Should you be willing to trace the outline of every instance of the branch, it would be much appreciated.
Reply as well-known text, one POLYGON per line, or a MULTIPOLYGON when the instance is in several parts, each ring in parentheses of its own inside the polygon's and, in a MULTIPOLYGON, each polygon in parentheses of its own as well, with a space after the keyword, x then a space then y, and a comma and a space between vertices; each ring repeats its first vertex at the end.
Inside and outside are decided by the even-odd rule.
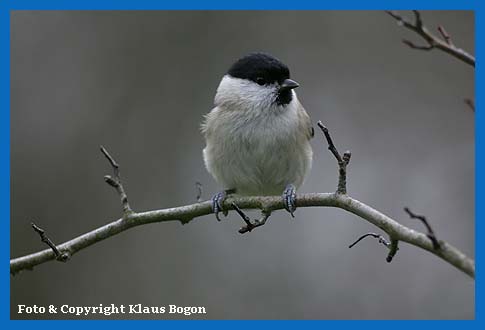
POLYGON ((435 48, 439 49, 468 64, 474 67, 475 65, 475 57, 471 55, 462 49, 455 46, 450 36, 446 31, 442 25, 438 26, 438 31, 441 36, 441 38, 431 33, 424 25, 419 11, 413 10, 415 18, 414 22, 413 22, 393 11, 385 11, 397 21, 399 25, 404 27, 414 32, 423 38, 426 43, 426 45, 419 46, 408 40, 402 39, 403 43, 414 49, 429 51, 435 48))
MULTIPOLYGON (((321 121, 318 121, 317 124, 321 130, 327 140, 328 148, 332 153, 336 159, 338 163, 339 169, 339 178, 338 187, 336 193, 339 194, 347 194, 346 181, 346 168, 350 161, 351 155, 351 151, 346 151, 342 157, 336 148, 330 135, 328 130, 321 121)), ((354 243, 349 246, 350 249, 363 239, 370 236, 374 237, 379 239, 379 243, 381 243, 388 247, 390 250, 386 259, 387 262, 391 262, 398 250, 398 244, 399 240, 391 236, 391 243, 387 242, 383 236, 378 234, 372 233, 367 233, 358 238, 354 243)))
POLYGON ((391 239, 391 243, 390 243, 388 256, 387 256, 386 260, 389 264, 393 259, 399 249, 398 245, 399 241, 400 240, 395 239, 391 239))
MULTIPOLYGON (((333 207, 343 209, 376 226, 397 240, 408 243, 428 251, 434 254, 472 277, 475 273, 475 263, 460 251, 448 243, 442 241, 440 250, 434 249, 433 245, 426 235, 404 226, 377 210, 361 202, 346 195, 331 193, 310 193, 298 195, 298 207, 333 207)), ((211 201, 204 202, 173 208, 136 213, 107 224, 59 245, 58 249, 69 252, 71 256, 80 251, 94 244, 134 227, 151 223, 179 221, 183 224, 206 215, 212 215, 211 201)), ((259 196, 254 197, 228 197, 224 203, 224 207, 229 210, 233 209, 232 203, 236 203, 241 209, 258 209, 268 212, 284 209, 283 201, 280 196, 259 196)), ((55 254, 50 248, 42 251, 10 260, 10 272, 15 273, 55 259, 55 254)))
POLYGON ((390 244, 382 235, 374 233, 367 233, 358 238, 355 242, 348 246, 351 248, 353 247, 362 240, 367 237, 373 237, 379 240, 377 241, 389 248, 390 244))
POLYGON ((202 184, 199 182, 197 182, 195 183, 197 192, 196 199, 197 202, 202 202, 202 198, 203 188, 202 184))
POLYGON ((123 210, 124 217, 133 213, 133 212, 129 204, 127 195, 122 184, 120 174, 119 165, 103 146, 100 146, 100 149, 111 165, 113 169, 114 174, 114 178, 106 174, 104 177, 105 182, 115 188, 120 196, 121 201, 123 210))
POLYGON ((55 259, 62 262, 65 262, 70 259, 70 255, 67 253, 61 253, 56 246, 49 238, 45 233, 45 231, 34 223, 32 221, 31 225, 34 230, 34 231, 38 233, 41 239, 41 241, 48 245, 51 248, 55 255, 55 259))
POLYGON ((427 234, 428 238, 432 241, 434 249, 438 250, 439 248, 440 250, 440 244, 436 237, 436 236, 432 228, 429 224, 427 220, 424 216, 414 214, 408 207, 405 207, 404 210, 412 219, 417 219, 421 221, 424 224, 427 229, 427 234))
POLYGON ((235 211, 239 214, 241 218, 245 221, 246 225, 239 229, 239 233, 243 234, 247 232, 251 232, 254 228, 264 225, 270 216, 272 211, 262 210, 262 215, 261 219, 251 222, 251 220, 239 207, 236 203, 232 202, 231 205, 235 211))
POLYGON ((346 172, 347 174, 346 168, 350 161, 351 155, 350 151, 346 151, 342 157, 340 155, 334 144, 332 139, 327 128, 323 124, 321 121, 318 121, 317 124, 326 138, 328 144, 328 148, 332 153, 336 159, 338 163, 339 169, 339 178, 337 190, 336 192, 339 194, 347 194, 346 181, 346 172))
MULTIPOLYGON (((398 249, 398 242, 402 241, 429 251, 474 278, 475 274, 475 264, 473 260, 451 245, 443 241, 440 242, 440 249, 436 248, 426 235, 406 227, 375 209, 351 197, 346 194, 346 167, 350 160, 350 152, 345 152, 342 158, 335 147, 326 127, 319 121, 318 123, 327 141, 329 149, 337 159, 339 166, 339 181, 337 193, 312 193, 298 195, 298 207, 333 207, 342 209, 352 213, 378 227, 389 235, 391 242, 384 245, 389 246, 388 263, 392 260, 398 249)), ((80 251, 96 243, 134 227, 151 223, 174 221, 180 221, 183 225, 201 216, 213 214, 212 201, 199 202, 195 204, 173 208, 136 213, 131 210, 119 176, 119 165, 102 146, 101 150, 113 167, 115 178, 105 177, 106 182, 116 188, 121 198, 124 212, 122 218, 70 240, 56 247, 71 256, 80 251)), ((273 211, 284 209, 284 203, 281 196, 261 196, 237 197, 233 196, 225 199, 222 206, 226 210, 235 210, 247 224, 238 231, 244 233, 264 224, 273 211), (241 209, 259 209, 262 213, 262 218, 253 222, 244 213, 241 209)), ((10 274, 15 274, 22 270, 28 269, 59 257, 53 248, 10 260, 10 274)), ((362 239, 369 235, 364 235, 356 243, 362 239)))
POLYGON ((473 112, 475 112, 475 104, 473 100, 469 98, 465 98, 464 101, 473 112))
POLYGON ((378 243, 382 244, 388 248, 389 250, 388 257, 387 255, 386 261, 390 263, 397 252, 399 248, 398 249, 398 244, 399 240, 391 239, 391 242, 388 242, 382 235, 374 233, 367 233, 358 238, 355 242, 350 245, 349 244, 349 249, 353 247, 362 240, 367 237, 373 237, 377 239, 378 239, 378 243))

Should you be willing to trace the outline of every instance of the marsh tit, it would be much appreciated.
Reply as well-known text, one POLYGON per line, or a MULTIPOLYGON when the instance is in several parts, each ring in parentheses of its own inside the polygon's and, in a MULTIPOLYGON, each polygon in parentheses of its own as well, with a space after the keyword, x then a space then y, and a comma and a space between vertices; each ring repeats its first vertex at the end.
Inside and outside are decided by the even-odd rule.
POLYGON ((213 210, 218 220, 224 199, 231 193, 256 196, 281 194, 287 211, 293 216, 295 209, 296 189, 301 186, 312 165, 312 149, 309 141, 313 137, 314 132, 309 115, 300 103, 294 90, 299 84, 291 79, 288 67, 275 57, 262 53, 252 53, 237 60, 223 77, 217 89, 215 97, 215 106, 205 117, 201 130, 205 136, 206 146, 203 151, 203 157, 207 170, 224 189, 213 197, 212 202, 213 210))

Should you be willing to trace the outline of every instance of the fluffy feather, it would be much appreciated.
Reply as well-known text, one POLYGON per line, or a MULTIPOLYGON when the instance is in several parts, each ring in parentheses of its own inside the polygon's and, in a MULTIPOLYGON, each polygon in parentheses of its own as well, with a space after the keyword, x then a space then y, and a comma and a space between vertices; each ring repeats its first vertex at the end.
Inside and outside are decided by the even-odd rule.
POLYGON ((215 99, 215 107, 206 117, 201 127, 207 143, 203 153, 206 168, 224 189, 236 189, 236 194, 247 195, 280 195, 286 185, 291 184, 298 188, 311 168, 312 158, 312 151, 309 140, 312 136, 312 129, 310 119, 294 92, 291 102, 286 105, 278 105, 274 102, 278 92, 277 83, 261 86, 250 80, 237 78, 225 75, 218 88, 215 99))

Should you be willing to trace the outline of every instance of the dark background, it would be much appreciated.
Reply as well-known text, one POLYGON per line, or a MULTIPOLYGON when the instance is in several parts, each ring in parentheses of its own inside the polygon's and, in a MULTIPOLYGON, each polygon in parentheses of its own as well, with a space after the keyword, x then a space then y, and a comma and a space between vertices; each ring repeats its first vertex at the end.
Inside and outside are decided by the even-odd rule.
MULTIPOLYGON (((399 41, 404 37, 421 42, 417 36, 399 26, 384 12, 325 11, 211 12, 119 12, 13 11, 11 21, 11 258, 46 248, 29 226, 32 220, 45 229, 58 244, 120 217, 119 197, 101 178, 112 171, 97 147, 103 143, 119 162, 132 207, 139 211, 177 206, 195 202, 195 181, 203 182, 205 199, 220 189, 204 168, 201 151, 205 143, 198 129, 203 115, 211 109, 217 83, 233 60, 251 51, 268 51, 289 65, 293 78, 302 84, 296 92, 315 122, 320 119, 328 126, 339 149, 353 151, 348 178, 349 194, 412 228, 424 231, 422 224, 405 216, 404 206, 427 216, 438 235, 474 258, 474 114, 462 100, 474 96, 474 68, 438 51, 424 52, 410 49, 399 41)), ((370 238, 351 250, 347 246, 361 234, 379 230, 361 219, 337 208, 298 208, 295 221, 282 211, 275 213, 267 225, 243 236, 237 232, 242 220, 235 213, 219 224, 212 215, 197 219, 185 226, 171 222, 137 227, 79 252, 68 264, 49 262, 11 278, 11 318, 19 318, 17 304, 92 306, 102 304, 142 304, 150 306, 205 306, 208 314, 194 317, 232 319, 465 319, 474 318, 474 281, 447 263, 425 251, 404 243, 391 265, 385 262, 387 249, 370 238)), ((442 23, 459 46, 474 54, 474 14, 469 11, 422 12, 426 25, 432 30, 442 23)), ((335 161, 318 131, 312 143, 315 155, 313 168, 301 192, 334 192, 338 175, 335 161)), ((166 315, 138 316, 144 318, 170 318, 166 315)), ((51 319, 66 315, 43 315, 51 319)))

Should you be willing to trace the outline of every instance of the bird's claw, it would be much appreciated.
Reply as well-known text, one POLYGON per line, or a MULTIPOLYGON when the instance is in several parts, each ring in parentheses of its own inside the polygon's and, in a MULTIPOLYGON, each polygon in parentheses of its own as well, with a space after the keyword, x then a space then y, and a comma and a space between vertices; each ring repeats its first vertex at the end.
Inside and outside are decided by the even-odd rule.
POLYGON ((290 185, 287 185, 282 195, 285 209, 290 213, 292 217, 294 217, 294 213, 296 209, 296 189, 294 185, 292 184, 288 184, 290 185))
POLYGON ((228 214, 228 210, 225 210, 223 207, 224 202, 227 197, 227 191, 221 191, 212 197, 212 209, 215 216, 218 221, 221 221, 219 214, 221 211, 226 217, 228 214))

